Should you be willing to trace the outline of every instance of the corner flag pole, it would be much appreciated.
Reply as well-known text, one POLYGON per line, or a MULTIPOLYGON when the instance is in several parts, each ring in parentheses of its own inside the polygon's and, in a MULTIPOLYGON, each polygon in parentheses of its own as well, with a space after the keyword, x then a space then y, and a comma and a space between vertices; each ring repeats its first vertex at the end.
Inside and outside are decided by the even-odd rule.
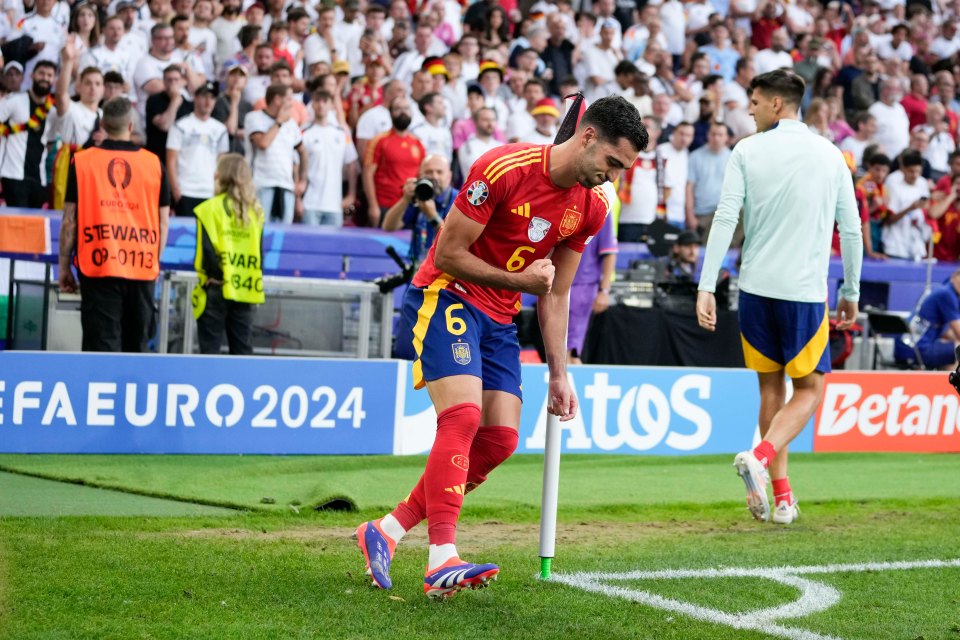
POLYGON ((547 419, 544 458, 544 468, 542 492, 539 555, 541 560, 540 579, 545 580, 550 580, 552 560, 555 554, 556 524, 557 515, 560 456, 560 432, 559 417, 548 413, 547 419))
MULTIPOLYGON (((556 527, 560 456, 560 426, 558 417, 548 413, 547 418, 544 457, 544 470, 542 492, 539 555, 541 560, 540 579, 550 580, 552 560, 555 554, 556 527)), ((554 143, 561 144, 572 137, 586 108, 584 97, 581 92, 564 97, 564 102, 572 100, 558 129, 554 143)))

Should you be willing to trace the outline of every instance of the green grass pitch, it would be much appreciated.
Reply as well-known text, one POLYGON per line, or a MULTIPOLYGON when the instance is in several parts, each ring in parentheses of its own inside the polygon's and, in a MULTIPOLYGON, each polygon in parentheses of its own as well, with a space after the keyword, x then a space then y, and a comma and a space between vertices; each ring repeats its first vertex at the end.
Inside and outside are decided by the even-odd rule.
MULTIPOLYGON (((670 574, 623 580, 602 579, 603 586, 646 595, 641 602, 536 579, 541 456, 516 456, 466 499, 458 546, 465 559, 501 564, 501 579, 487 590, 462 593, 447 602, 427 602, 420 586, 427 552, 424 526, 402 542, 392 567, 395 588, 387 593, 370 587, 351 533, 359 522, 379 515, 404 495, 423 469, 423 457, 0 456, 0 475, 0 639, 247 638, 659 638, 936 639, 960 640, 960 565, 890 570, 880 566, 800 575, 803 583, 785 584, 764 576, 674 577, 670 574), (768 629, 736 629, 727 622, 738 614, 785 606, 799 600, 794 616, 775 620, 768 629), (816 611, 809 585, 840 595, 835 603, 816 611), (333 500, 356 511, 316 511, 313 507, 333 500), (649 604, 673 601, 705 618, 649 604), (42 481, 38 477, 69 480, 72 484, 42 481)), ((660 457, 565 456, 562 461, 556 571, 559 576, 676 570, 741 569, 960 560, 960 456, 903 454, 810 454, 792 456, 791 480, 801 502, 801 521, 787 528, 753 522, 742 505, 742 485, 731 467, 732 456, 660 457)))

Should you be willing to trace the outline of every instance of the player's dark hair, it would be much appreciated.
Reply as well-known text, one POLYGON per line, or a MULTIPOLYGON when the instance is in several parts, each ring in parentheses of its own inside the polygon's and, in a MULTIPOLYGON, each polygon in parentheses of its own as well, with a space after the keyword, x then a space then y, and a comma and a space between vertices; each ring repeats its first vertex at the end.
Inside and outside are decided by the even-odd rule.
POLYGON ((637 152, 641 151, 647 147, 649 140, 648 134, 642 123, 638 110, 629 102, 621 96, 615 95, 599 99, 589 106, 582 118, 578 130, 590 126, 594 128, 601 140, 615 144, 622 138, 626 138, 637 152))
POLYGON ((802 78, 794 72, 782 69, 778 69, 773 71, 758 75, 751 81, 750 88, 754 91, 758 90, 768 97, 776 96, 782 98, 786 104, 799 108, 805 91, 805 84, 802 78))
POLYGON ((902 152, 899 158, 900 166, 903 168, 914 166, 922 166, 923 162, 923 159, 919 151, 909 149, 902 152))
POLYGON ((868 167, 878 165, 890 166, 891 162, 890 158, 886 155, 882 153, 874 153, 869 159, 866 164, 868 167))

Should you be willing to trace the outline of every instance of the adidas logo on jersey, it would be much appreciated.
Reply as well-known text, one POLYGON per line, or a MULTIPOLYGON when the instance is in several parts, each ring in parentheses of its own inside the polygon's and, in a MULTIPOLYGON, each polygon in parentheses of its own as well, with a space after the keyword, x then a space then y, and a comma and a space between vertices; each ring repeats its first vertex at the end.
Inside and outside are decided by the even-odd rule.
POLYGON ((459 485, 455 485, 452 487, 448 487, 443 490, 446 492, 453 493, 459 495, 464 495, 466 492, 466 488, 464 483, 459 485))
POLYGON ((530 206, 529 201, 515 208, 511 208, 511 213, 516 214, 523 217, 530 218, 530 206))

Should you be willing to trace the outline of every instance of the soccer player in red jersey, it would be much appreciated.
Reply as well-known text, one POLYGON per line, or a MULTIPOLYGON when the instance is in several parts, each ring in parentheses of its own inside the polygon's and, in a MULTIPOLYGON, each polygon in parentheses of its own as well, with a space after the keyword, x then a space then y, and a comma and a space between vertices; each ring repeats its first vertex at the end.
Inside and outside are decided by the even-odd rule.
POLYGON ((558 145, 509 144, 492 150, 477 159, 472 168, 433 245, 404 298, 397 352, 412 359, 415 388, 426 387, 438 414, 437 435, 421 479, 391 514, 357 527, 358 542, 375 586, 391 588, 389 570, 396 544, 417 524, 426 518, 430 545, 423 590, 428 597, 448 596, 464 588, 482 586, 499 573, 498 565, 470 563, 460 559, 455 543, 456 527, 464 495, 486 480, 489 473, 510 456, 517 447, 522 395, 517 330, 512 318, 520 309, 521 291, 539 296, 538 309, 549 371, 549 411, 564 421, 574 418, 578 404, 566 376, 566 343, 569 289, 585 246, 602 227, 609 208, 600 186, 615 179, 634 162, 649 140, 636 108, 619 95, 598 100, 586 110, 572 138, 558 145))

